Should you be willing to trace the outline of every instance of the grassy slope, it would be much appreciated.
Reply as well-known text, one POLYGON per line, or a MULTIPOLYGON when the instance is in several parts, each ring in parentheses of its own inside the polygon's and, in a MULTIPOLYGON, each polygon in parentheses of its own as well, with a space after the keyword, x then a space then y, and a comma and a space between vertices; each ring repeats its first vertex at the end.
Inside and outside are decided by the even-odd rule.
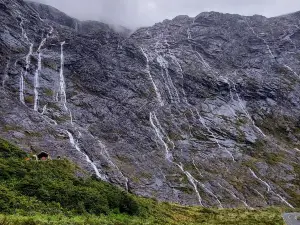
POLYGON ((187 224, 246 224, 279 224, 283 224, 280 209, 271 208, 262 210, 230 209, 208 209, 197 207, 185 207, 177 205, 165 203, 159 203, 153 200, 137 197, 126 193, 111 185, 88 176, 72 163, 66 160, 57 160, 45 162, 25 161, 26 154, 13 145, 4 140, 0 139, 0 225, 5 225, 66 224, 110 224, 114 225, 137 224, 155 224, 159 225, 172 224, 178 224, 182 225, 187 224), (75 175, 82 174, 81 178, 75 175))

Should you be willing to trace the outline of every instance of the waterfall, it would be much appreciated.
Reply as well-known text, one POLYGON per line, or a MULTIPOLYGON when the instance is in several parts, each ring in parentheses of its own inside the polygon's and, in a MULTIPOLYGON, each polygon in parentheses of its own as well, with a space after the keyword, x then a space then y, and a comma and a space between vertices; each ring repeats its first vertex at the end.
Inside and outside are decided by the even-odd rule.
POLYGON ((98 139, 98 142, 101 148, 101 152, 104 157, 112 167, 116 169, 121 177, 125 180, 125 190, 128 191, 129 189, 128 181, 129 182, 128 178, 124 176, 124 175, 119 168, 112 160, 110 155, 107 150, 105 145, 100 141, 98 139))
MULTIPOLYGON (((256 125, 250 114, 246 108, 246 106, 244 105, 242 100, 241 99, 240 95, 238 93, 234 82, 232 82, 233 84, 233 88, 238 100, 238 103, 241 109, 252 124, 263 137, 267 137, 266 136, 260 128, 256 126, 256 125)), ((231 86, 229 81, 228 80, 229 87, 231 90, 231 86)), ((233 96, 230 97, 234 100, 233 96)), ((231 94, 232 96, 232 91, 231 94)))
POLYGON ((255 173, 251 168, 249 168, 251 175, 261 183, 267 188, 267 192, 269 192, 276 195, 280 200, 291 208, 294 208, 290 203, 286 201, 283 197, 276 193, 272 190, 270 185, 265 181, 258 177, 255 173))
POLYGON ((34 80, 34 96, 35 94, 34 101, 34 111, 38 111, 38 92, 37 88, 39 87, 39 70, 37 69, 35 73, 34 80))
POLYGON ((196 165, 195 162, 194 158, 192 158, 192 162, 194 167, 200 176, 203 177, 202 173, 200 171, 196 165))
POLYGON ((216 72, 212 70, 210 65, 206 62, 201 54, 197 51, 196 52, 195 50, 196 54, 200 60, 201 62, 205 69, 206 68, 208 70, 213 72, 214 73, 216 72))
POLYGON ((26 78, 28 71, 30 67, 31 60, 30 58, 32 54, 33 50, 33 45, 34 44, 30 43, 29 51, 27 55, 26 56, 26 63, 25 72, 21 72, 20 79, 20 101, 24 104, 25 104, 24 93, 25 85, 24 81, 24 77, 26 78))
POLYGON ((218 140, 216 136, 206 124, 203 118, 200 114, 197 108, 196 111, 196 112, 198 116, 200 123, 203 125, 213 138, 216 144, 218 145, 219 149, 224 149, 232 159, 232 161, 236 162, 235 161, 235 159, 231 152, 227 150, 228 149, 222 147, 218 140))
POLYGON ((50 30, 48 34, 47 33, 47 38, 49 38, 52 34, 54 30, 55 29, 51 26, 50 25, 50 30))
POLYGON ((27 75, 28 70, 30 67, 31 59, 30 58, 33 52, 33 43, 30 43, 29 51, 27 55, 26 56, 26 71, 25 71, 27 75))
POLYGON ((189 27, 187 30, 187 36, 188 40, 191 40, 192 38, 191 31, 189 27))
POLYGON ((284 67, 288 69, 290 71, 296 76, 299 78, 300 78, 300 76, 289 66, 285 64, 284 63, 284 67))
POLYGON ((276 59, 273 54, 270 47, 265 39, 261 37, 254 31, 253 26, 252 28, 247 20, 246 21, 246 22, 253 34, 259 39, 263 41, 266 46, 269 53, 272 59, 276 60, 276 59))
POLYGON ((150 123, 152 127, 155 131, 156 135, 161 142, 164 146, 165 150, 165 156, 166 160, 172 163, 173 161, 173 156, 169 149, 168 145, 164 140, 162 132, 162 131, 157 127, 161 125, 156 126, 155 123, 158 124, 159 124, 159 122, 157 118, 155 113, 153 112, 151 112, 150 115, 150 123))
POLYGON ((198 190, 197 184, 200 185, 203 190, 214 198, 215 198, 218 203, 220 208, 224 208, 223 207, 217 196, 211 191, 203 184, 191 175, 191 173, 185 170, 181 162, 179 163, 175 162, 172 153, 170 152, 169 145, 171 145, 173 149, 175 148, 175 144, 169 138, 166 133, 163 129, 159 122, 155 113, 151 111, 150 116, 150 123, 155 132, 155 133, 157 137, 163 145, 165 149, 165 159, 169 162, 173 164, 181 170, 183 174, 187 177, 189 182, 193 187, 199 203, 202 207, 203 206, 202 199, 198 190))
POLYGON ((71 110, 69 110, 70 121, 71 125, 74 125, 73 120, 73 116, 71 110))
POLYGON ((77 141, 76 142, 72 134, 68 131, 66 131, 69 137, 69 140, 72 146, 79 152, 84 156, 87 163, 90 164, 94 171, 97 177, 104 181, 108 181, 107 180, 106 176, 101 175, 95 164, 94 164, 86 153, 82 152, 77 141))
POLYGON ((42 69, 42 56, 41 49, 44 45, 46 42, 47 38, 43 38, 39 46, 37 51, 38 53, 38 66, 35 73, 34 82, 34 96, 35 94, 34 101, 34 111, 38 111, 38 105, 39 95, 38 91, 39 85, 39 76, 42 69))
POLYGON ((22 31, 22 36, 28 43, 29 41, 29 39, 26 32, 24 28, 24 20, 25 19, 21 18, 21 21, 19 25, 22 31))
POLYGON ((64 51, 63 47, 65 43, 66 42, 61 42, 61 54, 60 59, 61 57, 60 70, 60 96, 61 100, 63 103, 65 110, 68 111, 67 104, 66 106, 67 102, 66 93, 66 88, 64 76, 64 54, 63 49, 64 51))
POLYGON ((258 189, 252 188, 254 191, 264 199, 265 199, 264 195, 257 190, 258 189))
POLYGON ((10 59, 11 61, 10 57, 6 65, 4 72, 4 74, 2 82, 2 87, 4 88, 6 80, 8 79, 8 72, 10 64, 10 59))
MULTIPOLYGON (((252 28, 247 20, 246 22, 254 35, 259 39, 263 41, 266 46, 267 49, 272 59, 274 59, 276 62, 276 58, 272 52, 270 47, 265 39, 261 37, 254 31, 253 26, 252 28)), ((282 65, 286 68, 296 76, 299 78, 300 78, 300 76, 289 66, 285 64, 282 65)), ((291 41, 294 46, 295 46, 295 45, 292 40, 288 37, 290 41, 291 41)))
POLYGON ((158 54, 157 61, 162 69, 162 73, 163 79, 164 77, 164 72, 166 76, 166 79, 164 79, 166 81, 166 85, 168 90, 170 94, 170 98, 172 103, 176 103, 180 102, 180 98, 177 90, 169 74, 169 70, 168 67, 169 67, 168 63, 163 56, 159 55, 158 54))
POLYGON ((229 189, 226 188, 219 183, 218 184, 219 186, 226 191, 235 199, 243 203, 244 204, 246 208, 252 209, 252 207, 251 207, 243 200, 238 197, 234 192, 229 189))
POLYGON ((177 57, 172 53, 171 53, 169 49, 169 53, 171 58, 175 63, 178 66, 180 74, 181 74, 182 84, 182 92, 184 96, 183 97, 184 102, 187 103, 188 103, 187 96, 186 94, 183 85, 184 87, 184 73, 182 68, 179 62, 178 61, 177 57))
POLYGON ((160 93, 152 77, 150 70, 149 61, 148 57, 143 48, 141 48, 141 50, 143 54, 146 59, 146 71, 149 76, 149 77, 151 81, 157 97, 158 101, 160 105, 161 106, 165 105, 164 104, 162 100, 161 94, 160 93))
POLYGON ((20 89, 19 87, 20 91, 19 89, 20 94, 20 98, 21 104, 22 102, 25 106, 24 91, 24 78, 23 71, 21 71, 20 80, 20 89))
POLYGON ((183 166, 176 163, 174 164, 177 165, 184 174, 185 174, 189 181, 192 185, 194 189, 198 199, 198 201, 201 207, 202 205, 203 207, 202 199, 199 192, 197 188, 196 180, 189 172, 184 170, 183 166))
POLYGON ((47 109, 47 104, 43 107, 42 111, 42 115, 44 115, 46 113, 47 109))
POLYGON ((266 186, 267 190, 267 192, 270 192, 271 190, 271 188, 269 184, 261 179, 255 174, 253 170, 249 168, 250 172, 254 178, 258 179, 258 180, 266 186))

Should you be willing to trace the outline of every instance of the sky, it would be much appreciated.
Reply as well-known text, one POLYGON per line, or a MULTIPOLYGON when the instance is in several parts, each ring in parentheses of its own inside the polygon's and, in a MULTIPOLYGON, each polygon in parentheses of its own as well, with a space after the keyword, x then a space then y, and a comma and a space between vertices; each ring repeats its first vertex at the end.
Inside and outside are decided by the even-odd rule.
POLYGON ((269 17, 281 15, 296 11, 300 11, 300 0, 36 0, 34 1, 45 3, 55 7, 73 17, 83 20, 96 20, 116 25, 121 25, 132 29, 143 26, 150 26, 157 22, 161 22, 165 19, 171 19, 179 15, 188 15, 193 17, 204 11, 214 11, 228 13, 234 13, 244 15, 252 15, 257 14, 269 17))

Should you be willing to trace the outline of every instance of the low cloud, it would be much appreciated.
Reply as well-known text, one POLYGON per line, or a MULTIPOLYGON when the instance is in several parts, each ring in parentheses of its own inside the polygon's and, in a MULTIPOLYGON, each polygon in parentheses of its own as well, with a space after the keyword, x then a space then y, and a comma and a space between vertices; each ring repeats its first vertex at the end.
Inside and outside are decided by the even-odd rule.
POLYGON ((300 10, 300 0, 213 0, 208 1, 206 0, 37 0, 36 1, 51 5, 72 16, 82 20, 97 20, 108 23, 118 25, 122 25, 130 28, 134 28, 142 26, 148 26, 166 19, 170 19, 178 15, 186 15, 195 16, 204 11, 215 11, 247 15, 260 14, 268 17, 280 15, 300 10))

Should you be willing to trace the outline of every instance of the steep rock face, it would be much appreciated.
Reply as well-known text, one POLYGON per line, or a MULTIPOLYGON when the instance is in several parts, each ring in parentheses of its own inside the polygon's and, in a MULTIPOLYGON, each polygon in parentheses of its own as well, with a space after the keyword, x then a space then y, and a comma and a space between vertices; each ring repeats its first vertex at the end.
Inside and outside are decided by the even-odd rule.
POLYGON ((0 135, 17 143, 26 150, 36 152, 43 150, 50 152, 53 157, 60 156, 68 157, 100 178, 116 184, 139 195, 185 204, 224 207, 257 207, 271 205, 299 206, 299 140, 300 136, 299 49, 300 43, 299 13, 270 19, 260 16, 247 17, 212 12, 199 14, 196 18, 181 16, 136 31, 130 37, 116 32, 105 24, 91 21, 81 22, 71 18, 48 6, 16 0, 0 0, 0 53, 1 100, 0 109, 0 135))

